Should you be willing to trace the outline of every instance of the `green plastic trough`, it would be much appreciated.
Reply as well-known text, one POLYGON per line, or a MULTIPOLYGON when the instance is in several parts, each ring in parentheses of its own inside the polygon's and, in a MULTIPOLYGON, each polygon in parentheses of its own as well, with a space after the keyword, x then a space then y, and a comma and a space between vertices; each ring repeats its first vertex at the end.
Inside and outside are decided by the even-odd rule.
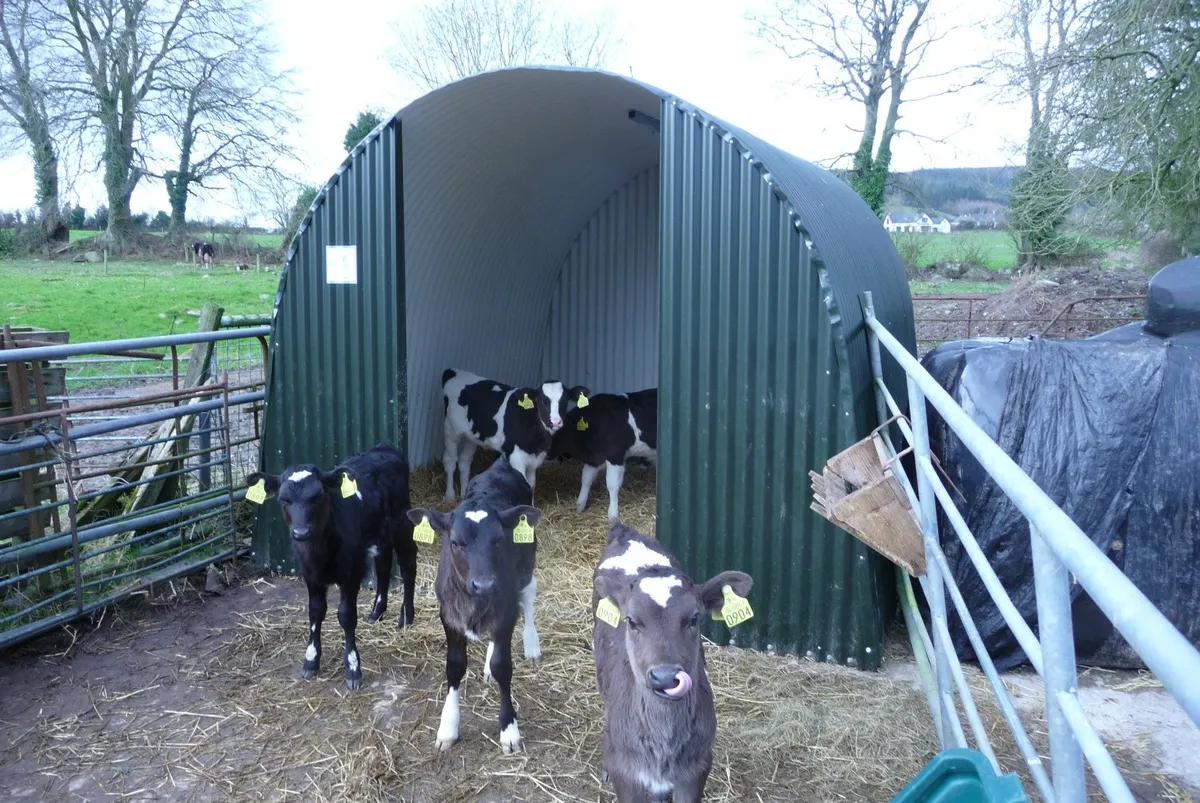
POLYGON ((1014 773, 997 776, 985 756, 975 750, 958 748, 941 752, 932 759, 920 773, 893 798, 892 803, 1030 803, 1014 773))

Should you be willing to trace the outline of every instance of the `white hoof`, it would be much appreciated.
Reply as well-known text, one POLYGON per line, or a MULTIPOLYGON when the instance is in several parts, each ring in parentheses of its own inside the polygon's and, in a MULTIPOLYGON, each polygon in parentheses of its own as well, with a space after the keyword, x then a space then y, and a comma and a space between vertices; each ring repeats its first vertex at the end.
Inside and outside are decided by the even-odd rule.
POLYGON ((457 742, 457 737, 450 737, 444 738, 439 734, 434 747, 443 752, 447 751, 457 742))
POLYGON ((577 512, 582 513, 586 510, 586 502, 577 502, 576 506, 577 512))
POLYGON ((494 642, 489 641, 486 655, 484 663, 484 670, 483 674, 485 682, 490 684, 494 684, 495 680, 490 667, 494 649, 494 642))
POLYGON ((541 657, 540 637, 536 631, 528 632, 523 633, 523 648, 525 659, 531 661, 539 661, 541 657))
POLYGON ((521 749, 521 739, 517 723, 515 720, 500 733, 500 741, 504 754, 510 754, 517 752, 521 749))

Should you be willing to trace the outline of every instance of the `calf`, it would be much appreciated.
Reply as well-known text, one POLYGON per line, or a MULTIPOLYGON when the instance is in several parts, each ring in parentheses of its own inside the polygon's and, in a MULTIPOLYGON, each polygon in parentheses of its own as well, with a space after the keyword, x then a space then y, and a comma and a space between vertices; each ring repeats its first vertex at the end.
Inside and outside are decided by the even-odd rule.
POLYGON ((606 469, 606 482, 609 496, 608 519, 615 520, 618 515, 618 493, 623 484, 626 461, 632 458, 645 458, 656 464, 657 420, 657 389, 647 389, 627 394, 598 394, 589 398, 586 407, 574 407, 565 416, 564 425, 555 435, 555 444, 551 454, 556 457, 569 455, 582 461, 584 465, 577 508, 581 513, 586 507, 590 490, 602 466, 606 469))
POLYGON ((215 258, 215 248, 212 243, 200 242, 196 242, 192 244, 192 249, 197 259, 204 264, 210 264, 214 262, 215 258))
POLYGON ((257 472, 247 477, 248 498, 261 504, 267 492, 276 494, 292 540, 293 555, 309 594, 309 638, 303 664, 303 675, 309 679, 319 672, 321 653, 321 627, 327 610, 327 588, 335 583, 341 592, 337 618, 345 634, 344 667, 348 688, 357 689, 361 679, 361 666, 354 636, 357 623, 357 599, 369 557, 375 561, 376 597, 367 622, 376 622, 386 611, 394 550, 399 558, 404 597, 398 625, 402 629, 413 622, 417 549, 406 512, 410 504, 409 469, 405 455, 384 442, 368 451, 351 456, 333 471, 324 472, 312 464, 292 466, 278 476, 257 472))
POLYGON ((602 734, 604 770, 620 801, 667 798, 673 792, 675 801, 700 801, 711 767, 716 725, 713 698, 701 643, 700 617, 722 608, 725 586, 741 597, 748 593, 753 579, 741 572, 724 571, 701 585, 694 585, 659 541, 616 523, 610 529, 607 545, 593 576, 593 646, 598 688, 606 710, 602 734))
POLYGON ((516 388, 463 371, 448 368, 442 375, 444 410, 444 449, 443 464, 446 475, 446 500, 455 501, 454 466, 459 466, 459 486, 465 494, 472 459, 478 446, 483 446, 506 455, 513 467, 526 478, 532 493, 537 468, 546 460, 551 448, 553 434, 561 428, 568 405, 586 397, 589 391, 584 385, 566 389, 561 381, 547 381, 537 388, 516 388))
POLYGON ((540 520, 541 512, 530 505, 533 491, 523 476, 502 456, 467 485, 462 502, 449 514, 430 509, 412 509, 408 516, 418 527, 418 536, 432 537, 429 527, 443 538, 435 585, 447 646, 446 675, 448 690, 435 743, 440 750, 448 750, 459 737, 459 688, 467 668, 467 641, 489 637, 484 669, 485 680, 494 679, 500 690, 499 730, 501 747, 506 754, 520 750, 520 736, 511 695, 512 659, 511 642, 520 607, 524 610, 523 648, 526 660, 540 659, 540 643, 534 620, 536 546, 531 528, 540 520))

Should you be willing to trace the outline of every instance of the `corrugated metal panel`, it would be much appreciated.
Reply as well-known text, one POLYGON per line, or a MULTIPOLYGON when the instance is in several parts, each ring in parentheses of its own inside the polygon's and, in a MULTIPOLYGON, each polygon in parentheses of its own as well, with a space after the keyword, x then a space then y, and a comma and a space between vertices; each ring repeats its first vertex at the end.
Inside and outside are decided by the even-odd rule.
MULTIPOLYGON (((733 136, 685 107, 669 102, 663 114, 662 295, 658 493, 658 534, 697 580, 734 567, 754 575, 757 616, 734 633, 737 644, 870 667, 878 667, 883 637, 882 589, 891 576, 881 558, 813 513, 807 472, 856 439, 857 423, 850 407, 854 391, 827 271, 806 241, 810 235, 819 249, 826 238, 852 235, 841 229, 807 232, 762 165, 733 136)), ((727 638, 724 628, 711 627, 711 636, 727 638)))
POLYGON ((551 303, 549 330, 545 346, 541 376, 588 386, 594 392, 628 392, 658 385, 659 169, 655 167, 636 177, 606 201, 578 235, 561 267, 557 287, 551 303))
MULTIPOLYGON (((399 120, 392 120, 359 145, 319 195, 291 247, 276 299, 260 464, 266 471, 279 472, 291 464, 307 462, 330 468, 347 455, 385 441, 401 445, 406 432, 406 379, 402 358, 405 352, 403 244, 399 120), (357 248, 357 284, 329 284, 326 280, 326 246, 351 245, 357 248)), ((275 505, 263 505, 258 516, 254 548, 258 562, 283 571, 293 570, 290 545, 275 505)))

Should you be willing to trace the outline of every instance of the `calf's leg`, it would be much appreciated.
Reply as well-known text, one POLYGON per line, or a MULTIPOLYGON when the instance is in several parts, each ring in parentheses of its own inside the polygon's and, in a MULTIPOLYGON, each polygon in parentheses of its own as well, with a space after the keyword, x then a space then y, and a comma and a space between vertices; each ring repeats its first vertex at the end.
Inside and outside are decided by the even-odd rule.
POLYGON ((618 497, 625 473, 625 468, 623 463, 606 462, 606 482, 609 496, 608 519, 613 520, 618 519, 618 497))
POLYGON ((380 537, 369 548, 369 555, 373 550, 376 586, 374 603, 368 618, 368 623, 374 623, 386 613, 391 576, 394 549, 391 538, 380 537))
POLYGON ((530 581, 521 592, 521 603, 524 621, 523 632, 523 651, 526 659, 536 661, 541 658, 540 640, 535 623, 534 610, 537 588, 536 577, 531 577, 530 581))
POLYGON ((316 676, 319 672, 321 652, 321 629, 327 608, 327 587, 322 585, 308 584, 309 602, 308 608, 309 616, 309 639, 302 668, 304 678, 310 678, 316 676))
POLYGON ((447 750, 454 745, 459 736, 460 709, 459 700, 459 688, 467 669, 467 643, 465 635, 446 625, 443 619, 447 647, 446 668, 448 691, 443 707, 435 745, 440 750, 447 750))
POLYGON ((490 663, 491 674, 499 687, 501 698, 499 716, 500 741, 503 752, 509 754, 520 750, 521 742, 516 713, 511 694, 512 662, 511 645, 512 625, 496 633, 494 637, 494 648, 490 663))
POLYGON ((345 643, 344 662, 346 683, 349 689, 358 690, 361 679, 361 672, 359 656, 356 645, 355 634, 357 623, 357 609, 356 605, 359 589, 357 585, 350 587, 342 587, 338 612, 338 618, 345 635, 345 643))
POLYGON ((677 785, 674 789, 674 800, 678 803, 700 803, 703 797, 703 793, 709 773, 706 769, 701 775, 689 783, 677 785))
POLYGON ((459 476, 460 492, 465 495, 470 475, 470 471, 473 458, 477 450, 477 444, 465 437, 459 447, 458 466, 459 476))
POLYGON ((585 464, 582 471, 581 487, 576 506, 579 513, 585 510, 589 496, 590 490, 600 470, 599 466, 593 466, 585 464))
POLYGON ((412 537, 413 524, 406 519, 395 527, 394 536, 395 549, 398 557, 400 574, 403 587, 403 598, 401 614, 398 623, 398 628, 402 629, 412 624, 415 616, 414 601, 415 579, 417 571, 417 546, 412 537))
POLYGON ((451 427, 448 419, 444 426, 444 443, 443 466, 446 476, 446 483, 445 500, 450 501, 455 501, 454 470, 458 460, 458 452, 460 437, 451 427))

